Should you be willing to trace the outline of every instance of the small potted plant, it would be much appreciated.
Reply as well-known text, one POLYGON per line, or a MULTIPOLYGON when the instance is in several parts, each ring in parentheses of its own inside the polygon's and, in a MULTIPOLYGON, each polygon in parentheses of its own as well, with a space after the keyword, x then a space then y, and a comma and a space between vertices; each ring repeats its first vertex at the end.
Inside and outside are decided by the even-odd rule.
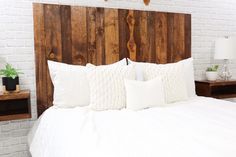
POLYGON ((219 65, 212 65, 212 66, 207 68, 206 72, 206 76, 207 80, 211 81, 215 81, 218 77, 218 71, 219 65))
POLYGON ((0 72, 0 76, 3 76, 2 79, 3 86, 5 86, 5 90, 8 91, 14 91, 16 90, 16 86, 19 85, 19 74, 22 74, 22 72, 21 72, 17 69, 13 68, 10 64, 6 64, 5 69, 1 69, 0 72))

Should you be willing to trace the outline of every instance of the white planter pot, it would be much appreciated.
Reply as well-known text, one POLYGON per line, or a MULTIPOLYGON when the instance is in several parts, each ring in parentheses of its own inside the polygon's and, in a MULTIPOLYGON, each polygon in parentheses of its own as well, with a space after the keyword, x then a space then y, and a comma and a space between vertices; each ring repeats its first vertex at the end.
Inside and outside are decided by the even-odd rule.
POLYGON ((206 71, 206 76, 207 80, 212 81, 213 81, 217 80, 218 76, 218 72, 208 71, 207 73, 206 71))

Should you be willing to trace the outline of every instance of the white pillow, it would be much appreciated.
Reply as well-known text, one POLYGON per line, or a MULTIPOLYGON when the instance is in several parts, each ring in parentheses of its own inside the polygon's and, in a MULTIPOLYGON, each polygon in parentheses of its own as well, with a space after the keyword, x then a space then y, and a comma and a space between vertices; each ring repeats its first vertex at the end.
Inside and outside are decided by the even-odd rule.
POLYGON ((65 108, 69 107, 84 106, 89 105, 90 96, 89 91, 89 84, 88 82, 86 73, 87 69, 85 66, 73 65, 51 61, 48 61, 48 65, 51 78, 54 88, 53 105, 60 107, 65 107, 65 108))
POLYGON ((188 59, 183 60, 178 63, 181 63, 183 66, 184 78, 186 83, 187 93, 188 93, 188 97, 192 97, 196 96, 195 84, 194 77, 194 73, 193 60, 192 58, 188 58, 188 59))
POLYGON ((178 63, 164 64, 160 64, 146 63, 145 65, 144 76, 145 80, 149 80, 154 79, 154 78, 159 76, 163 76, 163 83, 165 94, 166 102, 169 103, 185 100, 188 98, 187 94, 187 90, 185 81, 184 77, 183 68, 182 64, 178 63))
MULTIPOLYGON (((124 66, 128 65, 127 61, 128 63, 128 59, 124 58, 123 59, 117 62, 110 64, 109 63, 109 67, 110 65, 119 66, 124 66)), ((88 64, 87 62, 86 67, 89 67, 96 66, 96 65, 89 63, 88 64)))
POLYGON ((162 77, 157 77, 153 79, 148 81, 143 81, 129 80, 125 80, 126 96, 126 105, 127 109, 136 110, 138 110, 153 107, 157 106, 161 106, 165 104, 165 103, 164 91, 162 81, 162 77))
POLYGON ((104 66, 98 66, 90 67, 87 73, 88 78, 90 87, 90 108, 94 110, 100 110, 117 109, 121 109, 125 107, 126 105, 126 97, 125 92, 124 79, 135 79, 135 71, 132 65, 128 66, 112 66, 106 65, 104 66))
MULTIPOLYGON (((178 62, 176 63, 182 64, 183 68, 184 78, 186 83, 187 93, 188 93, 188 97, 192 97, 196 96, 195 86, 194 75, 193 60, 192 58, 188 58, 178 62)), ((135 65, 137 78, 139 80, 144 80, 143 75, 143 74, 145 67, 146 63, 144 62, 135 62, 128 59, 128 63, 131 64, 135 65)), ((167 64, 162 64, 164 65, 169 65, 167 64)), ((168 64, 172 64, 174 63, 170 63, 168 64)), ((157 64, 160 65, 162 65, 161 64, 157 64)))

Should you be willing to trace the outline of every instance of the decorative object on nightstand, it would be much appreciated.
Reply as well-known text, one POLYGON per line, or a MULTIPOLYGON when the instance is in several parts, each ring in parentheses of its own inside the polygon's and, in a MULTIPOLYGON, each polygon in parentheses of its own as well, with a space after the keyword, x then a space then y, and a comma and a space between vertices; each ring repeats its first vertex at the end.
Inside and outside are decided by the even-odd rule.
POLYGON ((4 93, 13 92, 18 92, 20 91, 19 84, 19 74, 22 74, 22 72, 21 72, 17 69, 13 68, 10 64, 6 64, 5 69, 1 69, 0 72, 0 76, 5 76, 2 79, 3 87, 3 91, 4 93))
POLYGON ((203 96, 216 98, 220 99, 231 98, 235 98, 236 96, 236 80, 226 80, 228 81, 223 80, 211 81, 201 80, 203 81, 195 81, 196 88, 196 92, 198 96, 203 96))
POLYGON ((236 37, 226 37, 224 38, 219 38, 215 43, 215 53, 214 58, 217 59, 222 59, 224 60, 224 64, 222 72, 220 73, 220 77, 224 80, 229 80, 232 76, 232 74, 230 72, 228 67, 229 59, 236 59, 236 37))
POLYGON ((212 65, 212 66, 207 68, 206 72, 206 76, 207 80, 212 81, 213 81, 217 80, 218 76, 218 67, 220 66, 216 65, 212 65))
POLYGON ((31 118, 31 114, 30 95, 30 91, 28 90, 21 90, 20 92, 16 93, 12 93, 0 95, 0 121, 12 120, 21 119, 31 118))

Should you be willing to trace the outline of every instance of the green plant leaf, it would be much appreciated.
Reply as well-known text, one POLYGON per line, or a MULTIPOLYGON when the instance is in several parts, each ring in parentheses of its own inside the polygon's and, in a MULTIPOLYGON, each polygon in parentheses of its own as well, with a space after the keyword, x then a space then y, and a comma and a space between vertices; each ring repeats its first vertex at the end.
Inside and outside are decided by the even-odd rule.
POLYGON ((9 77, 14 79, 20 74, 24 74, 21 72, 19 71, 21 70, 13 68, 10 64, 6 64, 5 69, 1 69, 0 71, 0 75, 2 76, 9 77))

